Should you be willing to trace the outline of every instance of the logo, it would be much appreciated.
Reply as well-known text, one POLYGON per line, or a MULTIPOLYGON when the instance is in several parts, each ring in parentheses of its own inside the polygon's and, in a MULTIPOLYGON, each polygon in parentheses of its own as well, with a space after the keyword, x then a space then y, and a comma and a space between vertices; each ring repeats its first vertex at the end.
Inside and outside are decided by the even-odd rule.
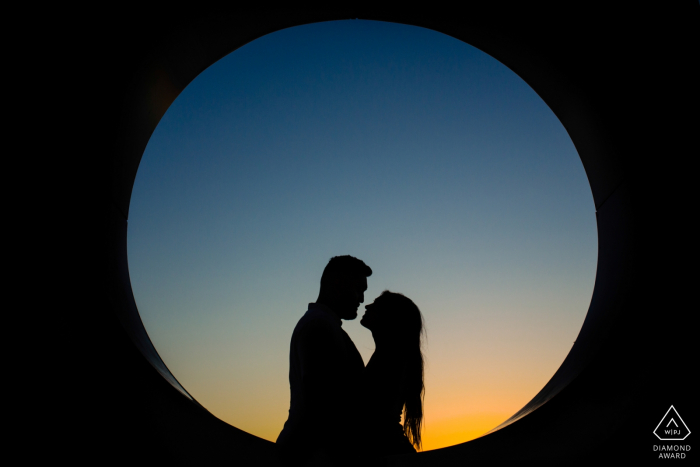
POLYGON ((653 432, 659 440, 670 441, 675 441, 684 440, 690 433, 690 431, 672 404, 653 432))

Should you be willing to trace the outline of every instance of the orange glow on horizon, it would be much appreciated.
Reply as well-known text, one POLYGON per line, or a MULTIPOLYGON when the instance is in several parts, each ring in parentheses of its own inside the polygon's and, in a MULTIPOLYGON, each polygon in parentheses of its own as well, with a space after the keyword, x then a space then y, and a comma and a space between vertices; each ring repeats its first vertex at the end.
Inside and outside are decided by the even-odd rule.
POLYGON ((432 421, 427 420, 424 428, 423 437, 423 451, 443 448, 467 442, 482 436, 509 418, 513 414, 509 413, 475 413, 432 421))

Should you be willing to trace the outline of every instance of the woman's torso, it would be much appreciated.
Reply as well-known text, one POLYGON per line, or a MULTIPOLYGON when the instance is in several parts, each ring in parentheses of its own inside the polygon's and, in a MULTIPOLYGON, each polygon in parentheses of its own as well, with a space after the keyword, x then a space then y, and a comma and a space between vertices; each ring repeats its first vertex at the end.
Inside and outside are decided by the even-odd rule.
POLYGON ((415 450, 405 435, 401 423, 401 416, 406 398, 406 386, 408 366, 406 357, 399 351, 377 349, 365 368, 363 392, 363 406, 365 418, 367 425, 366 447, 369 455, 380 456, 414 452, 415 450))

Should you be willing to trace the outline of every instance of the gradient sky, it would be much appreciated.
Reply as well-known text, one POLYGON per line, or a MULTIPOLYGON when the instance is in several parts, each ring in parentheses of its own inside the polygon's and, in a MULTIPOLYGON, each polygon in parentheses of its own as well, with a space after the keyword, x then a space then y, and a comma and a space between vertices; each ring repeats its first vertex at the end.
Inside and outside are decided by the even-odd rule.
MULTIPOLYGON (((424 450, 470 441, 498 425, 526 404, 554 374, 575 341, 589 305, 595 278, 597 243, 594 202, 581 161, 563 126, 536 93, 506 66, 472 46, 435 31, 398 24, 359 20, 320 23, 282 30, 249 43, 215 63, 194 80, 171 105, 150 139, 137 174, 131 201, 128 236, 129 267, 135 298, 148 334, 170 370, 192 396, 217 417, 254 435, 274 441, 287 418, 289 405, 288 362, 290 337, 296 323, 317 296, 322 270, 331 256, 352 254, 372 267, 365 305, 386 289, 408 295, 422 310, 427 326, 424 450)), ((367 363, 374 349, 371 334, 355 320, 343 324, 367 363)), ((347 415, 338 407, 338 422, 347 415)))

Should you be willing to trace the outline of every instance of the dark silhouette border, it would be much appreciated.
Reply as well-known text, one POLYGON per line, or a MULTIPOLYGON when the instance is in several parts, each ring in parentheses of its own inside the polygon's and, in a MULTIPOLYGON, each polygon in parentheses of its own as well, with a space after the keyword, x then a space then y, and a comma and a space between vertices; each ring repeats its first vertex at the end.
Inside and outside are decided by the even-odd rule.
MULTIPOLYGON (((505 64, 527 82, 557 115, 573 141, 587 173, 597 211, 599 252, 595 288, 588 313, 575 344, 558 371, 534 399, 498 429, 479 439, 448 448, 387 460, 391 465, 464 465, 472 461, 500 465, 526 461, 587 462, 604 457, 628 461, 651 459, 652 429, 671 403, 689 420, 690 393, 698 391, 689 374, 692 310, 689 292, 693 289, 681 266, 692 260, 686 220, 691 213, 685 160, 700 153, 693 135, 699 121, 685 112, 688 105, 698 107, 693 85, 700 80, 691 65, 699 55, 697 43, 698 2, 674 5, 658 4, 652 9, 612 9, 608 6, 557 5, 555 9, 513 2, 489 7, 465 7, 451 12, 429 4, 414 8, 337 6, 279 9, 227 8, 215 11, 194 5, 182 10, 172 7, 149 11, 103 11, 110 21, 96 24, 85 37, 84 60, 89 83, 82 92, 96 96, 91 115, 94 147, 102 164, 88 168, 106 193, 91 216, 104 222, 104 286, 86 319, 87 332, 97 336, 91 346, 89 369, 94 392, 87 401, 107 401, 100 416, 84 415, 86 437, 90 426, 100 427, 88 443, 93 451, 117 459, 185 465, 276 465, 272 444, 220 421, 193 400, 161 361, 141 322, 130 286, 126 249, 127 220, 132 187, 143 150, 161 117, 183 88, 208 66, 247 42, 280 29, 315 22, 358 18, 402 23, 433 29, 473 45, 505 64)), ((92 413, 89 408, 76 408, 76 413, 92 413)))

